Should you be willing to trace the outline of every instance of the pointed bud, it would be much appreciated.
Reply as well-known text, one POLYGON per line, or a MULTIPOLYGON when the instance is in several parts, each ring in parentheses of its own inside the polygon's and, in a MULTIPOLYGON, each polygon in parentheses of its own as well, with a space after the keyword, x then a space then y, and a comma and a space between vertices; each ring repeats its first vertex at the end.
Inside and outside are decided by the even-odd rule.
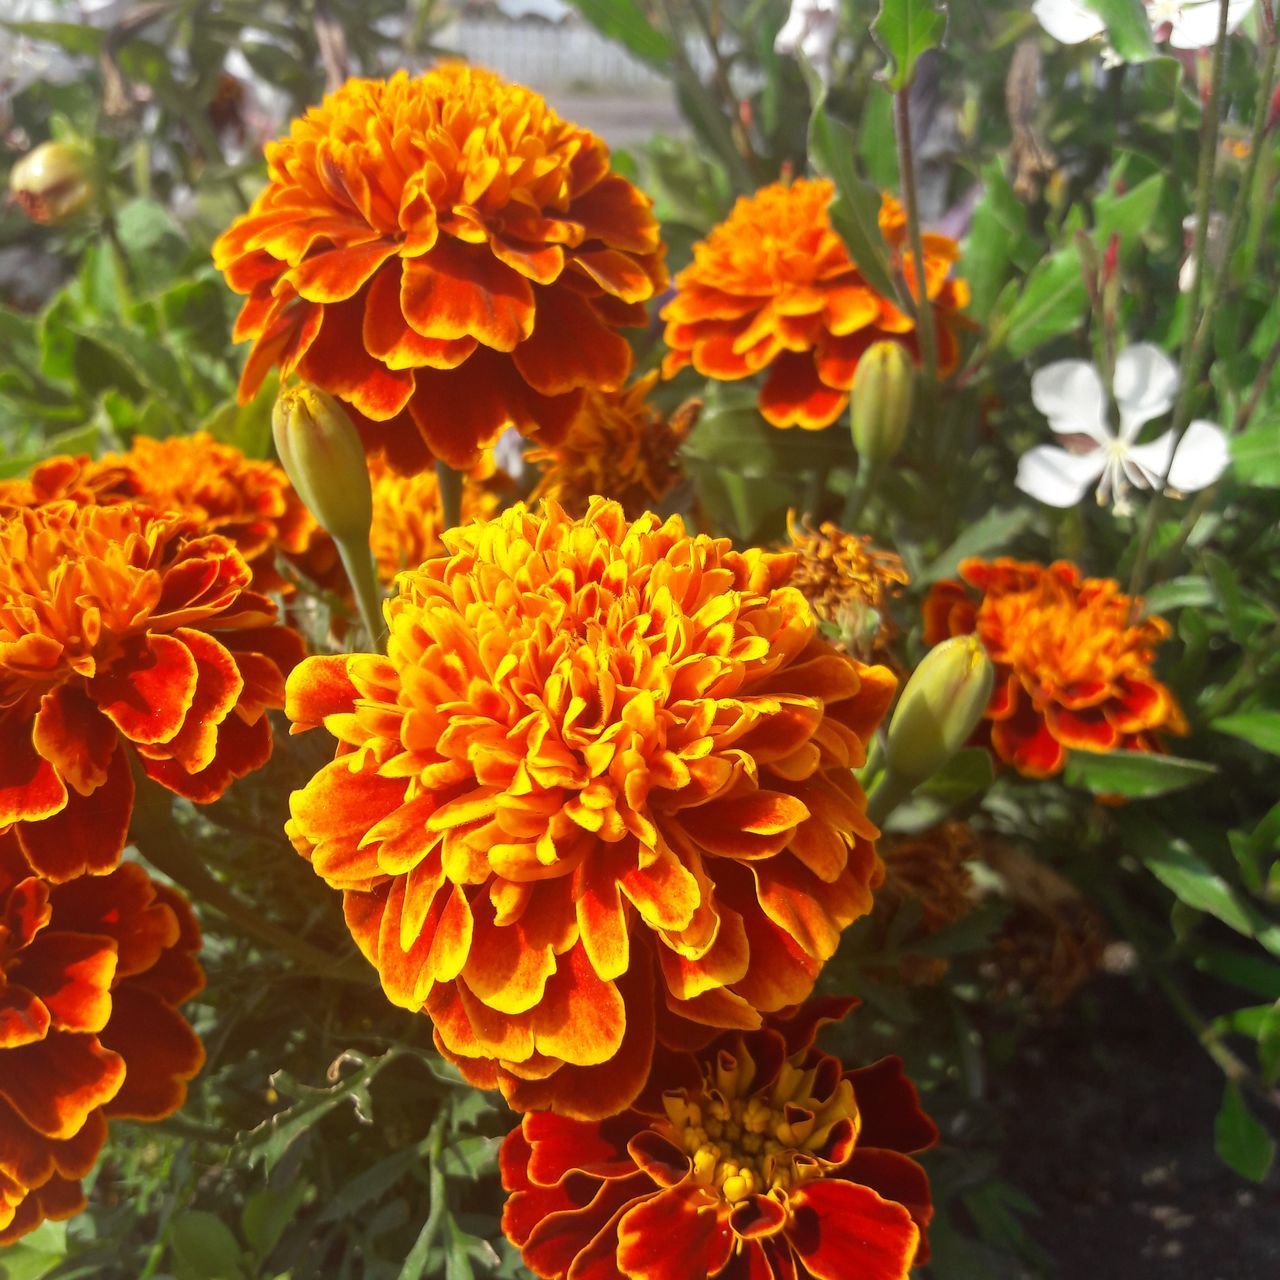
POLYGON ((914 370, 910 356, 901 344, 889 341, 879 341, 871 345, 859 360, 851 391, 851 428, 854 445, 861 457, 868 461, 888 461, 897 454, 904 440, 911 413, 914 391, 914 370))
POLYGON ((273 410, 272 425, 277 452, 289 480, 320 525, 338 542, 368 543, 372 514, 371 484, 365 454, 355 426, 341 404, 329 394, 305 383, 281 390, 273 410))
POLYGON ((887 761, 891 771, 916 785, 939 771, 967 742, 988 707, 994 684, 994 667, 979 637, 971 634, 949 638, 931 650, 910 677, 895 709, 888 732, 887 761))
POLYGON ((91 176, 91 158, 84 147, 67 142, 47 141, 34 148, 13 165, 10 175, 11 199, 35 222, 57 226, 71 219, 93 201, 95 191, 91 176))

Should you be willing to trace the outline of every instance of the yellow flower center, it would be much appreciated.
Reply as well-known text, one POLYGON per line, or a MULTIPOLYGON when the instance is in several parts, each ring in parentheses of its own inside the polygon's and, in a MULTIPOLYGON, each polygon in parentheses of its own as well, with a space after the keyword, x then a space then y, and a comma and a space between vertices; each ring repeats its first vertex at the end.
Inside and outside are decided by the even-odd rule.
POLYGON ((704 1085, 697 1093, 678 1089, 663 1096, 668 1126, 659 1121, 659 1128, 691 1157, 694 1182, 717 1191, 730 1205, 756 1194, 786 1193, 834 1166, 825 1156, 835 1125, 847 1120, 857 1129, 858 1114, 851 1083, 842 1078, 825 1099, 814 1095, 819 1067, 803 1068, 804 1053, 783 1064, 773 1081, 752 1089, 758 1066, 740 1042, 738 1055, 722 1052, 715 1064, 704 1067, 704 1085))

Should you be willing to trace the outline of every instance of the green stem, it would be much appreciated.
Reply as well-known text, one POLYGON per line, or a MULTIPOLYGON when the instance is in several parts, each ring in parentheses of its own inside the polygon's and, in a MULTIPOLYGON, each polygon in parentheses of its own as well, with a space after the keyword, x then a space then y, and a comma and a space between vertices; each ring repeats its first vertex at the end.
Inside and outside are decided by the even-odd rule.
POLYGON ((1188 297, 1187 326, 1181 360, 1179 392, 1175 406, 1172 429, 1173 445, 1168 466, 1154 491, 1148 508, 1131 574, 1128 594, 1135 602, 1145 587, 1152 542, 1158 523, 1168 476, 1189 420, 1198 374, 1202 316, 1200 309, 1205 272, 1209 223, 1215 178, 1227 34, 1228 0, 1219 0, 1219 23, 1213 58, 1209 93, 1203 114, 1197 175, 1196 221, 1192 257, 1194 265, 1192 284, 1188 297))
POLYGON ((908 798, 919 784, 919 780, 906 778, 889 766, 885 770, 869 798, 867 809, 868 817, 879 827, 883 827, 884 823, 893 811, 908 798))
POLYGON ((876 489, 885 469, 885 459, 876 458, 865 464, 860 466, 855 484, 846 501, 841 518, 841 527, 847 532, 858 533, 858 525, 869 500, 876 489))
POLYGON ((384 631, 382 612, 383 596, 371 550, 367 541, 358 543, 335 539, 362 621, 375 648, 380 648, 384 631))
POLYGON ((909 89, 905 87, 894 94, 894 113, 903 206, 906 215, 915 281, 916 324, 927 381, 931 386, 937 378, 937 357, 933 310, 928 294, 919 213, 909 109, 909 89))
POLYGON ((462 500, 464 479, 462 474, 438 459, 435 465, 442 515, 442 527, 446 530, 458 527, 462 522, 462 500))

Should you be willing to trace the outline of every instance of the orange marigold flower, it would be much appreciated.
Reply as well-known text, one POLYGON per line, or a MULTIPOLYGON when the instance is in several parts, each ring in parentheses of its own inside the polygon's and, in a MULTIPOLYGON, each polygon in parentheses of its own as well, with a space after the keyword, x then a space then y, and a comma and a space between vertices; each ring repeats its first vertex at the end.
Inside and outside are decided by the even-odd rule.
POLYGON ((124 863, 106 876, 82 877, 60 886, 32 872, 13 833, 0 834, 0 1245, 11 1243, 46 1218, 68 1218, 85 1205, 79 1180, 90 1171, 105 1141, 109 1117, 155 1120, 177 1111, 204 1059, 202 1045, 176 1007, 203 988, 203 974, 195 958, 200 946, 200 931, 186 901, 172 889, 154 883, 140 866, 124 863))
POLYGON ((1151 673, 1156 648, 1171 632, 1161 617, 1141 617, 1141 603, 1123 595, 1115 580, 1083 578, 1075 565, 1059 561, 1049 566, 1003 558, 988 562, 973 557, 960 564, 960 579, 936 583, 924 605, 925 642, 932 645, 952 635, 977 633, 997 667, 996 683, 983 732, 996 756, 1028 777, 1049 777, 1063 770, 1069 749, 1106 753, 1116 749, 1160 751, 1160 733, 1185 734, 1186 722, 1172 693, 1151 673))
POLYGON ((788 583, 792 556, 733 549, 728 540, 689 535, 678 517, 627 522, 619 504, 597 498, 581 521, 547 501, 537 513, 517 504, 492 521, 446 532, 448 553, 399 578, 399 595, 387 604, 388 654, 310 658, 290 677, 286 710, 299 729, 322 723, 338 740, 337 756, 291 799, 290 837, 328 883, 344 891, 346 921, 393 1003, 431 1015, 439 1049, 480 1087, 501 1087, 512 1107, 598 1118, 628 1106, 644 1082, 655 1044, 704 1044, 719 1027, 755 1028, 764 1012, 804 1000, 847 924, 867 912, 881 873, 863 795, 851 774, 894 693, 892 673, 845 658, 819 637, 809 606, 788 583))
MULTIPOLYGON (((402 570, 415 568, 429 558, 442 554, 443 515, 435 471, 431 469, 411 476, 400 475, 379 456, 370 458, 373 504, 371 544, 380 579, 389 584, 402 570)), ((496 513, 501 501, 501 491, 510 481, 496 465, 491 451, 485 452, 480 463, 464 476, 461 512, 464 521, 488 519, 496 513)))
POLYGON ((163 439, 137 436, 128 452, 110 454, 95 462, 86 456, 57 456, 38 465, 29 478, 0 483, 0 512, 65 499, 85 505, 102 505, 139 500, 157 510, 180 512, 191 517, 203 533, 216 533, 231 540, 253 570, 253 586, 260 591, 287 591, 290 585, 278 570, 278 554, 295 557, 306 551, 321 532, 277 463, 247 458, 238 448, 220 442, 206 432, 163 439))
MULTIPOLYGON (((918 833, 889 835, 881 840, 879 847, 885 866, 885 882, 876 897, 876 916, 888 926, 907 903, 915 903, 920 913, 916 939, 937 933, 968 915, 975 904, 975 885, 968 865, 977 855, 977 845, 971 829, 964 822, 948 821, 918 833)), ((901 980, 912 985, 927 985, 938 981, 949 968, 946 958, 912 954, 904 957, 899 969, 901 980)), ((910 939, 904 947, 910 951, 910 939)))
POLYGON ((788 514, 788 527, 792 548, 799 558, 791 581, 810 603, 819 619, 839 628, 842 647, 859 657, 882 660, 896 633, 887 603, 911 580, 899 555, 873 546, 870 537, 847 533, 828 521, 815 528, 807 516, 797 523, 792 512, 788 514))
MULTIPOLYGON (((662 366, 667 377, 690 363, 702 376, 733 381, 769 370, 758 401, 763 417, 774 426, 819 429, 832 424, 845 408, 862 352, 878 340, 898 340, 919 359, 914 321, 868 283, 830 223, 827 211, 835 190, 829 181, 797 179, 789 186, 776 183, 737 201, 729 217, 694 248, 694 261, 675 278, 676 295, 662 310, 669 352, 662 366)), ((959 360, 958 330, 969 295, 967 285, 949 274, 959 248, 949 237, 924 235, 926 289, 933 306, 940 370, 952 372, 959 360)), ((879 226, 895 263, 913 285, 915 276, 901 205, 887 193, 883 198, 879 226)))
POLYGON ((551 443, 561 438, 582 403, 583 387, 620 387, 631 368, 631 350, 617 329, 646 323, 646 302, 666 285, 664 251, 648 198, 610 168, 609 151, 597 136, 560 118, 538 94, 480 70, 450 63, 413 80, 401 71, 387 81, 353 79, 293 123, 289 136, 266 147, 270 184, 214 246, 214 260, 234 290, 248 295, 234 337, 254 340, 241 382, 241 397, 253 395, 271 365, 293 372, 347 402, 369 445, 383 449, 399 471, 421 471, 433 455, 463 470, 509 425, 551 443))
POLYGON ((789 1018, 772 1018, 758 1031, 725 1033, 703 1052, 665 1055, 633 1108, 595 1124, 544 1113, 528 1113, 504 1141, 499 1158, 507 1199, 501 1224, 531 1270, 545 1280, 592 1276, 605 1280, 831 1280, 855 1276, 869 1280, 904 1280, 913 1264, 927 1261, 926 1228, 933 1214, 928 1178, 911 1154, 933 1145, 938 1135, 896 1057, 853 1071, 812 1045, 819 1024, 844 1015, 852 1000, 814 1001, 789 1018))
POLYGON ((263 764, 271 752, 271 731, 264 709, 283 705, 284 676, 303 655, 297 634, 276 624, 276 605, 250 588, 250 568, 231 542, 217 535, 200 536, 188 518, 127 504, 85 508, 66 500, 0 517, 0 832, 16 823, 17 838, 36 872, 56 882, 113 868, 126 842, 134 795, 131 761, 169 790, 201 803, 217 799, 232 781, 263 764))
POLYGON ((593 496, 601 493, 619 502, 630 519, 659 506, 683 476, 676 456, 700 414, 701 403, 689 400, 668 419, 649 404, 648 397, 659 376, 656 371, 618 391, 588 391, 584 407, 559 445, 529 452, 528 459, 547 467, 532 497, 554 499, 576 516, 585 513, 593 496))

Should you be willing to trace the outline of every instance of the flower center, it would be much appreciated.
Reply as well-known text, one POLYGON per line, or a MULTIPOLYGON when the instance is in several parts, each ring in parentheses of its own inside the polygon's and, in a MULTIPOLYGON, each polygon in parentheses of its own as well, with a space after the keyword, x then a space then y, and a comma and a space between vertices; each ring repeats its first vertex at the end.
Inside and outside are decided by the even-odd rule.
POLYGON ((660 1121, 658 1127, 692 1158, 694 1182, 715 1190, 731 1205, 752 1195, 786 1192, 822 1174, 840 1160, 830 1158, 838 1130, 851 1139, 857 1132, 858 1116, 851 1083, 841 1078, 827 1089, 817 1079, 819 1067, 803 1068, 804 1054, 783 1063, 774 1079, 752 1089, 758 1066, 742 1045, 737 1056, 721 1051, 715 1064, 704 1066, 704 1085, 699 1091, 677 1090, 664 1095, 664 1106, 672 1134, 660 1121))

